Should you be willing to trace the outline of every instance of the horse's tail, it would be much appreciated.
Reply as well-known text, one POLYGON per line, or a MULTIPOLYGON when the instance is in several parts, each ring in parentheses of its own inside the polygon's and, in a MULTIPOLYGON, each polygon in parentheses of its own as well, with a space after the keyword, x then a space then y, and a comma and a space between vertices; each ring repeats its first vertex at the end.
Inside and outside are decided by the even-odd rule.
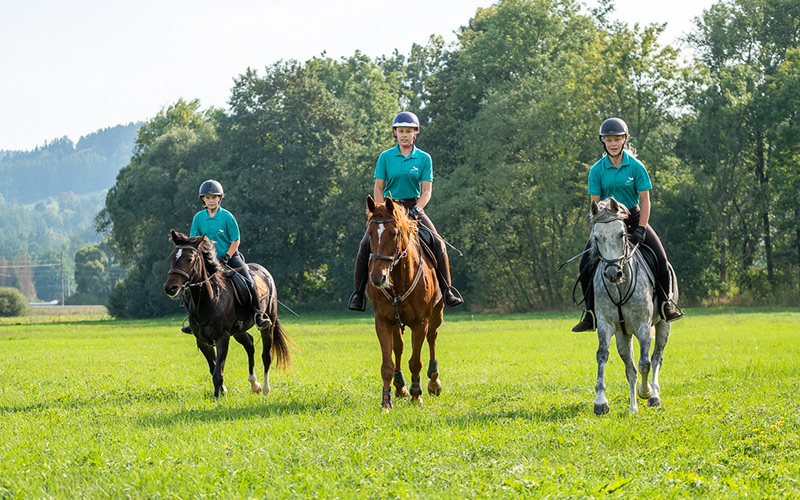
POLYGON ((291 357, 290 348, 295 347, 287 332, 284 329, 279 319, 276 318, 273 330, 272 349, 276 359, 277 366, 280 368, 285 370, 291 368, 291 357))

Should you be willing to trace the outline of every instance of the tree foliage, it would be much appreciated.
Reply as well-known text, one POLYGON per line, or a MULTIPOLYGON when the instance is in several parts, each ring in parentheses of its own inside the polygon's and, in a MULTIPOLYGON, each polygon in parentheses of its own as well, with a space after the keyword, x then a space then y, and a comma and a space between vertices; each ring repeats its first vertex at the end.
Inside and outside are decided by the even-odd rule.
POLYGON ((130 274, 112 290, 108 307, 117 316, 152 316, 176 311, 176 306, 163 296, 169 228, 187 229, 197 204, 197 186, 208 177, 222 181, 226 194, 223 204, 238 217, 246 259, 265 265, 276 278, 283 301, 305 307, 341 307, 352 285, 352 264, 364 227, 364 198, 373 188, 372 172, 379 152, 393 145, 389 120, 402 108, 417 112, 423 124, 417 145, 433 155, 435 177, 433 199, 426 209, 446 239, 465 254, 450 250, 454 280, 473 310, 523 311, 569 306, 577 265, 558 273, 556 265, 582 250, 588 233, 582 221, 588 207, 587 172, 603 151, 596 132, 607 116, 620 116, 629 123, 633 141, 654 182, 652 224, 661 237, 680 277, 684 300, 697 304, 717 300, 794 300, 800 293, 800 176, 796 167, 800 156, 798 6, 785 0, 724 0, 703 13, 689 39, 697 54, 694 62, 682 63, 675 48, 657 43, 665 25, 634 26, 608 21, 608 7, 592 9, 574 0, 502 0, 478 12, 458 31, 458 40, 449 46, 435 35, 405 55, 397 53, 371 60, 360 53, 337 60, 319 56, 304 62, 280 61, 260 71, 249 69, 236 78, 227 109, 202 111, 197 101, 178 101, 141 127, 130 163, 121 170, 96 223, 130 274))

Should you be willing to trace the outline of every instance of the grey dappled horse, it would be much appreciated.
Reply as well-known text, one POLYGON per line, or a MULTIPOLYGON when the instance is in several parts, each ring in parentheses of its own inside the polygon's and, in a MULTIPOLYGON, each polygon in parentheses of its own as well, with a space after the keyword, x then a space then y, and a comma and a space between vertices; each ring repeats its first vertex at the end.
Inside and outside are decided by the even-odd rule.
MULTIPOLYGON (((591 226, 590 249, 592 260, 599 261, 593 277, 597 326, 599 345, 597 352, 598 373, 593 411, 599 415, 609 412, 609 405, 606 397, 605 372, 611 337, 617 334, 616 345, 625 366, 626 375, 630 390, 630 413, 638 412, 637 396, 647 400, 648 406, 660 406, 659 372, 661 368, 664 349, 670 334, 670 324, 660 318, 656 305, 656 281, 641 252, 630 243, 624 220, 628 215, 628 209, 612 197, 599 203, 593 201, 587 219, 591 226), (640 346, 640 354, 638 368, 641 373, 641 385, 636 391, 637 369, 633 360, 634 354, 632 342, 633 335, 637 338, 640 346), (651 358, 651 325, 655 327, 655 344, 651 358), (648 383, 648 375, 652 369, 652 383, 648 383)), ((672 276, 670 298, 677 303, 678 291, 674 271, 669 267, 672 276)))

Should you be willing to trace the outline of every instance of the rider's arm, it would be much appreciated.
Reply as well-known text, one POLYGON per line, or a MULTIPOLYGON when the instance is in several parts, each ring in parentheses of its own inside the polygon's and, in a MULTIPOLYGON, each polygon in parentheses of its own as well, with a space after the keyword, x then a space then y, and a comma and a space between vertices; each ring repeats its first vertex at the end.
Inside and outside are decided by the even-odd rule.
POLYGON ((375 178, 375 182, 374 186, 373 195, 374 200, 379 203, 384 203, 384 197, 383 193, 386 181, 383 179, 375 178))
POLYGON ((227 252, 227 254, 231 257, 235 254, 239 247, 240 243, 240 239, 239 239, 232 241, 230 246, 227 252))
POLYGON ((648 222, 650 217, 651 207, 649 195, 649 191, 639 191, 640 201, 640 213, 639 226, 647 227, 648 222))
POLYGON ((431 199, 432 191, 432 181, 422 181, 421 186, 421 193, 419 198, 416 203, 416 206, 420 208, 424 208, 431 199))

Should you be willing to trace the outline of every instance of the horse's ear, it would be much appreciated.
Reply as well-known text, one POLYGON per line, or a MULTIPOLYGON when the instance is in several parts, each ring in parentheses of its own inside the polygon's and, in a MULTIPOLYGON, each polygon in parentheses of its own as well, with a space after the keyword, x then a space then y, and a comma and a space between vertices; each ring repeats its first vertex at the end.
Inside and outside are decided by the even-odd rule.
POLYGON ((613 212, 619 212, 620 208, 619 204, 615 198, 613 197, 609 198, 610 203, 610 207, 613 212))
POLYGON ((597 202, 595 200, 591 200, 590 213, 591 211, 592 216, 596 216, 598 214, 599 210, 597 202))
POLYGON ((174 229, 170 229, 170 239, 175 245, 175 242, 177 235, 176 231, 174 229))
POLYGON ((368 194, 366 201, 366 205, 368 212, 373 213, 376 207, 375 202, 372 196, 368 194))
POLYGON ((393 201, 392 198, 388 197, 385 200, 385 205, 387 209, 390 213, 394 213, 395 211, 395 206, 393 201))

